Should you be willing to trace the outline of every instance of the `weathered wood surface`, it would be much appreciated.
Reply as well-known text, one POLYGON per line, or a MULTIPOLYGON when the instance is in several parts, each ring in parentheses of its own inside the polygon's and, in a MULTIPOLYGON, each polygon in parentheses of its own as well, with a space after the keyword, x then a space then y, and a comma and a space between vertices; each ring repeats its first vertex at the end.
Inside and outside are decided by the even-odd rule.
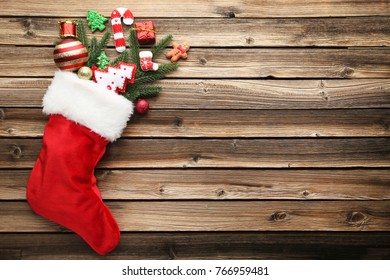
MULTIPOLYGON (((390 108, 390 79, 366 79, 318 80, 314 79, 306 80, 259 80, 247 79, 243 80, 189 79, 166 79, 157 83, 163 87, 163 91, 158 98, 150 99, 152 109, 288 109, 327 109, 350 108, 390 108)), ((0 90, 1 106, 14 107, 42 107, 42 98, 51 80, 42 78, 0 78, 0 90)))
MULTIPOLYGON (((390 226, 390 201, 378 201, 374 203, 365 201, 152 201, 136 201, 126 202, 110 201, 106 203, 117 221, 121 231, 153 231, 271 231, 324 231, 328 230, 335 231, 387 231, 390 226)), ((33 213, 26 202, 0 202, 0 232, 46 232, 69 231, 56 224, 33 213)))
MULTIPOLYGON (((105 201, 118 221, 122 234, 121 244, 106 257, 99 257, 75 234, 32 213, 25 199, 26 184, 41 147, 44 127, 47 119, 41 112, 42 98, 56 69, 52 60, 53 45, 58 34, 57 19, 84 19, 88 9, 95 9, 108 17, 113 9, 112 3, 91 1, 0 1, 0 169, 0 259, 319 259, 390 259, 390 1, 330 0, 321 1, 285 0, 266 1, 186 0, 174 10, 162 0, 118 1, 117 5, 131 8, 138 22, 152 18, 158 29, 157 38, 172 33, 176 41, 189 41, 192 47, 188 60, 180 62, 180 69, 158 83, 165 88, 160 96, 150 100, 152 110, 145 116, 133 115, 121 139, 109 145, 108 150, 95 172, 97 183, 105 201)), ((111 41, 108 56, 117 57, 111 41)), ((167 63, 162 56, 154 60, 167 63)))
POLYGON ((381 232, 350 232, 346 234, 342 232, 256 232, 232 233, 214 232, 200 233, 196 232, 188 233, 149 233, 122 233, 119 247, 105 256, 94 254, 81 238, 74 234, 66 233, 45 233, 27 234, 23 233, 11 234, 0 234, 0 259, 130 259, 242 259, 372 259, 390 259, 390 240, 387 233, 381 232))
MULTIPOLYGON (((257 199, 264 200, 390 200, 390 169, 359 169, 353 170, 317 169, 296 170, 292 169, 278 170, 258 170, 224 169, 220 170, 172 169, 149 169, 117 170, 100 169, 96 171, 99 189, 106 200, 199 200, 253 200, 257 199)), ((27 170, 0 170, 0 200, 24 200, 27 182, 31 169, 27 170)))
MULTIPOLYGON (((170 18, 175 17, 196 18, 201 17, 205 18, 214 17, 248 17, 252 18, 273 17, 322 17, 379 15, 388 16, 390 13, 390 5, 388 1, 378 0, 367 1, 355 0, 346 1, 334 0, 319 0, 308 2, 304 0, 245 1, 220 0, 211 2, 208 0, 183 0, 174 8, 164 0, 135 0, 130 2, 122 0, 116 2, 116 6, 122 6, 129 7, 132 12, 139 17, 165 17, 170 18)), ((64 2, 40 1, 23 1, 19 0, 9 1, 2 0, 2 8, 0 11, 0 16, 23 16, 27 15, 38 16, 75 17, 85 16, 87 10, 94 9, 107 16, 111 14, 113 7, 112 3, 108 2, 98 2, 90 0, 85 1, 71 0, 64 2)))
MULTIPOLYGON (((158 37, 162 38, 169 34, 174 34, 175 41, 189 41, 192 47, 299 47, 312 46, 331 47, 366 46, 390 46, 390 17, 362 17, 350 18, 286 18, 274 19, 270 18, 264 19, 218 19, 204 18, 201 25, 195 25, 187 19, 179 18, 172 18, 166 19, 158 18, 153 20, 158 29, 158 37)), ((6 45, 30 45, 39 46, 52 45, 58 38, 58 18, 28 17, 12 18, 0 18, 0 43, 6 45)), ((124 26, 124 33, 128 34, 129 27, 124 26)), ((94 36, 100 38, 102 33, 95 32, 94 36)), ((147 19, 136 18, 141 21, 147 19)), ((109 46, 113 46, 112 40, 109 46)))
MULTIPOLYGON (((119 139, 113 145, 109 145, 105 154, 97 166, 107 168, 300 168, 315 167, 319 168, 328 167, 390 167, 390 138, 376 138, 325 139, 198 139, 119 139)), ((41 147, 41 139, 0 139, 0 168, 32 168, 37 158, 41 147)))
MULTIPOLYGON (((355 110, 244 110, 152 110, 145 116, 136 115, 131 119, 130 124, 122 134, 122 138, 131 137, 207 137, 222 138, 239 136, 244 138, 251 137, 357 137, 390 136, 390 109, 358 109, 355 110)), ((40 109, 10 108, 0 108, 2 116, 0 120, 0 136, 25 137, 42 137, 47 118, 40 109)))
MULTIPOLYGON (((390 78, 390 48, 339 49, 301 48, 293 48, 289 49, 281 48, 261 48, 239 49, 213 48, 199 49, 191 49, 191 54, 185 63, 181 63, 179 69, 167 75, 168 77, 183 78, 299 78, 390 78)), ((3 65, 0 69, 0 76, 11 77, 52 76, 56 68, 52 58, 53 47, 40 47, 28 48, 16 46, 0 46, 0 59, 3 65), (25 69, 29 71, 20 71, 20 68, 25 69)), ((114 57, 117 53, 114 48, 106 52, 109 57, 114 57)), ((154 60, 159 63, 167 63, 166 57, 161 57, 154 60)))

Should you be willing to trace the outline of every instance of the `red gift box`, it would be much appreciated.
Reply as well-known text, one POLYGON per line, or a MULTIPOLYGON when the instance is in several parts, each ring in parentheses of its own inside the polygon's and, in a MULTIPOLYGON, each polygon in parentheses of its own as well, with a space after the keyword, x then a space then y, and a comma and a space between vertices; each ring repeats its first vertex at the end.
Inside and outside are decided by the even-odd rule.
POLYGON ((137 39, 140 45, 151 45, 155 44, 156 40, 156 36, 155 32, 156 32, 153 21, 148 21, 146 22, 141 22, 135 23, 135 26, 137 39))

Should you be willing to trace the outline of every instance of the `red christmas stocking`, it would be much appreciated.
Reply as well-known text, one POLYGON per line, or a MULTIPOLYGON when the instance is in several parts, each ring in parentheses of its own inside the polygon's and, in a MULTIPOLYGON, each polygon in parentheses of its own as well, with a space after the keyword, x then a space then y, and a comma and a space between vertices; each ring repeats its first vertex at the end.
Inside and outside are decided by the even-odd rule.
POLYGON ((80 80, 74 73, 58 71, 55 76, 43 99, 43 112, 49 115, 49 120, 45 128, 41 152, 29 178, 27 189, 27 200, 33 211, 42 216, 70 229, 78 234, 98 253, 103 255, 115 248, 120 238, 119 228, 110 211, 102 201, 100 193, 97 188, 94 173, 95 166, 105 152, 107 144, 119 138, 133 111, 133 104, 124 97, 103 88, 91 81, 80 80))

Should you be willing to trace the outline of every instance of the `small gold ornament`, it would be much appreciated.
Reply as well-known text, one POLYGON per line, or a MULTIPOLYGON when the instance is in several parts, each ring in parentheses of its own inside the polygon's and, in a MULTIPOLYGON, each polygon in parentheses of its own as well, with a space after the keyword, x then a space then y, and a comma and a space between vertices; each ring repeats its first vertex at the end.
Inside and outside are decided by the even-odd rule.
POLYGON ((88 66, 84 66, 79 69, 77 74, 80 79, 86 80, 90 80, 92 77, 92 72, 91 68, 87 67, 88 66))

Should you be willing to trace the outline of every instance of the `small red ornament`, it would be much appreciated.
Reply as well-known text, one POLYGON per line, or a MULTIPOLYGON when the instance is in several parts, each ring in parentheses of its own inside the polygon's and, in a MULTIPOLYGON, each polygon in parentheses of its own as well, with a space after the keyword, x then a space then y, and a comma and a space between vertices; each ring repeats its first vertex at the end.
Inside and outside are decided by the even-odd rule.
POLYGON ((138 113, 142 114, 146 113, 149 109, 149 102, 147 100, 143 99, 139 99, 136 103, 135 108, 138 113))
POLYGON ((58 23, 60 27, 60 38, 65 38, 70 37, 77 38, 77 24, 75 21, 67 20, 62 20, 64 21, 59 21, 58 23))
POLYGON ((53 54, 53 58, 56 65, 59 69, 69 71, 74 71, 80 68, 85 65, 88 59, 88 51, 84 45, 77 39, 77 25, 75 21, 64 20, 59 22, 60 28, 60 37, 65 39, 58 44, 55 48, 53 54))
POLYGON ((137 39, 140 45, 151 45, 155 44, 156 40, 156 38, 155 31, 156 33, 155 27, 153 21, 148 21, 144 22, 139 22, 135 23, 135 27, 137 39))

